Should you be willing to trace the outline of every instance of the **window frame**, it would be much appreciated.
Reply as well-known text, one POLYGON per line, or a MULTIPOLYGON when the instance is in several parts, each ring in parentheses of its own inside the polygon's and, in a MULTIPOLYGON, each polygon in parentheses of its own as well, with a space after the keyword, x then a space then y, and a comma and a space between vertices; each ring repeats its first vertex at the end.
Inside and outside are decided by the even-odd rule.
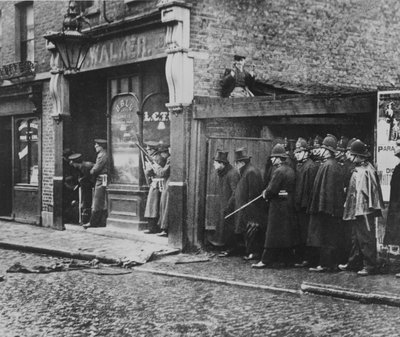
POLYGON ((35 62, 35 17, 33 1, 23 1, 15 4, 15 55, 16 59, 20 62, 28 61, 35 62), (27 22, 24 23, 26 27, 26 37, 23 37, 23 31, 22 27, 23 23, 23 19, 27 20, 28 16, 27 15, 28 10, 26 9, 31 6, 32 14, 32 21, 33 21, 31 30, 32 34, 32 38, 28 38, 28 27, 27 22), (32 42, 32 55, 28 54, 29 47, 28 49, 29 42, 32 42), (22 46, 24 43, 26 46, 26 55, 24 58, 24 54, 22 50, 22 46), (31 57, 33 59, 28 59, 31 57))
POLYGON ((41 148, 40 144, 41 120, 38 116, 19 116, 14 118, 14 145, 14 186, 28 186, 34 188, 39 188, 40 182, 40 174, 41 166, 40 164, 41 158, 40 154, 41 148), (21 160, 19 157, 20 147, 21 141, 19 136, 20 136, 19 126, 24 122, 26 122, 28 126, 28 132, 31 127, 32 121, 35 121, 37 125, 37 139, 34 141, 37 145, 37 178, 34 184, 31 182, 32 176, 32 139, 27 139, 26 141, 28 149, 27 150, 28 161, 27 168, 27 176, 24 178, 27 178, 28 182, 22 182, 23 178, 22 179, 21 160))

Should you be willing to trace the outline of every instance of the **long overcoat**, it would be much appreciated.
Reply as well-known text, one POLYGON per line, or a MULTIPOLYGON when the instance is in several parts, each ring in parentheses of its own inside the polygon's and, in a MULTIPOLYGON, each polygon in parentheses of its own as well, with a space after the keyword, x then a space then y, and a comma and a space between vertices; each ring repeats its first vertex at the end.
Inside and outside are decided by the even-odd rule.
POLYGON ((297 164, 296 177, 295 199, 295 203, 296 211, 306 211, 310 203, 311 199, 313 186, 318 169, 318 165, 311 159, 309 158, 303 163, 297 164))
POLYGON ((344 198, 344 181, 342 168, 334 158, 329 158, 321 164, 316 175, 313 187, 311 201, 308 210, 310 214, 315 214, 322 213, 341 218, 343 214, 344 198))
MULTIPOLYGON (((249 162, 240 169, 240 179, 237 185, 234 196, 229 208, 235 210, 247 203, 261 194, 263 189, 263 184, 261 172, 249 162)), ((262 198, 240 211, 235 216, 235 234, 243 234, 246 230, 246 225, 250 222, 254 222, 263 225, 265 215, 263 212, 265 202, 262 198)))
POLYGON ((273 173, 271 180, 266 189, 265 195, 269 203, 268 223, 266 232, 265 245, 266 248, 284 248, 293 247, 297 242, 297 233, 295 220, 294 203, 295 177, 295 172, 289 163, 282 163, 273 173), (279 192, 286 192, 287 196, 279 195, 279 192))
POLYGON ((95 184, 92 207, 93 211, 103 211, 107 209, 106 198, 106 186, 103 185, 102 176, 108 173, 108 166, 107 168, 108 158, 107 151, 104 149, 97 154, 96 161, 94 165, 90 171, 90 174, 95 178, 95 184))
POLYGON ((233 233, 234 231, 234 216, 224 220, 224 216, 230 211, 229 206, 231 202, 234 202, 234 193, 240 177, 239 173, 231 164, 227 163, 223 169, 217 172, 218 196, 218 218, 216 222, 215 230, 210 232, 207 239, 213 244, 219 246, 225 245, 233 233))
POLYGON ((170 157, 168 157, 165 165, 156 169, 156 175, 163 178, 163 184, 161 192, 160 203, 160 208, 158 224, 162 230, 168 230, 169 224, 168 220, 169 214, 169 191, 170 169, 170 157))
POLYGON ((400 245, 400 163, 394 169, 391 181, 390 198, 388 210, 386 227, 384 239, 384 245, 400 245))
POLYGON ((356 220, 356 217, 370 214, 374 214, 376 216, 381 216, 384 206, 381 189, 378 176, 374 167, 370 163, 366 162, 356 166, 352 174, 347 192, 346 202, 345 200, 343 219, 346 220, 356 220))
POLYGON ((296 177, 295 198, 294 196, 295 204, 296 216, 299 238, 299 244, 305 245, 307 241, 309 222, 309 214, 307 213, 307 209, 310 203, 311 199, 313 186, 318 169, 318 166, 312 159, 308 158, 303 162, 297 164, 296 177))
MULTIPOLYGON (((146 204, 144 217, 149 218, 153 218, 157 219, 160 214, 160 206, 161 192, 164 186, 160 186, 164 181, 162 176, 158 175, 156 171, 157 171, 158 167, 146 170, 145 174, 150 182, 149 192, 148 192, 146 204)), ((164 167, 166 163, 166 160, 162 158, 161 154, 157 154, 152 156, 153 159, 160 167, 164 167)))
POLYGON ((307 238, 307 245, 315 247, 324 247, 330 245, 340 237, 340 232, 341 217, 343 216, 344 196, 344 185, 343 170, 335 158, 329 158, 321 164, 316 175, 313 187, 312 196, 308 211, 311 214, 307 238))

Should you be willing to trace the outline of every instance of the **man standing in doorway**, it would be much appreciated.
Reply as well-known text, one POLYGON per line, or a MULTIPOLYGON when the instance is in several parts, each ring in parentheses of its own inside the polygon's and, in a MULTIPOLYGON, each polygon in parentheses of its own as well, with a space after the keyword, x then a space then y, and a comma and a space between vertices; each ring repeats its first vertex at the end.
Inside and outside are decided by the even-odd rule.
POLYGON ((230 256, 236 253, 238 248, 237 245, 237 240, 235 240, 233 227, 234 223, 234 216, 224 220, 224 216, 228 214, 229 204, 233 196, 240 178, 239 172, 233 168, 228 159, 228 152, 218 150, 213 162, 213 165, 217 176, 218 198, 219 204, 218 202, 219 212, 218 217, 216 220, 216 228, 212 238, 208 239, 213 245, 225 247, 225 251, 223 251, 218 255, 221 257, 230 256))
POLYGON ((79 207, 81 222, 85 224, 90 221, 92 202, 92 191, 93 185, 90 173, 90 170, 93 168, 94 164, 93 162, 83 161, 82 158, 82 154, 76 153, 69 156, 68 159, 71 166, 78 172, 79 194, 79 207))
MULTIPOLYGON (((261 198, 240 211, 236 214, 235 223, 235 235, 243 237, 245 241, 246 253, 245 259, 248 260, 260 258, 264 236, 263 224, 265 216, 263 209, 264 202, 261 198)), ((240 175, 240 179, 237 185, 234 196, 230 207, 230 211, 235 210, 239 208, 260 195, 263 188, 261 171, 250 163, 251 157, 247 155, 247 148, 239 148, 235 150, 235 166, 240 175)))
POLYGON ((381 189, 378 176, 376 170, 366 159, 370 156, 366 144, 359 140, 352 142, 350 153, 356 166, 351 176, 344 208, 343 220, 351 221, 352 227, 352 249, 347 264, 341 264, 337 267, 342 270, 348 270, 362 267, 357 274, 361 276, 369 275, 376 271, 376 261, 377 253, 375 227, 375 217, 381 216, 384 206, 381 189))
POLYGON ((103 139, 94 139, 95 144, 94 146, 97 154, 96 161, 90 172, 95 181, 94 193, 93 197, 92 212, 89 223, 83 225, 84 228, 93 227, 105 227, 106 225, 107 212, 106 197, 106 191, 107 181, 108 167, 107 140, 103 139))

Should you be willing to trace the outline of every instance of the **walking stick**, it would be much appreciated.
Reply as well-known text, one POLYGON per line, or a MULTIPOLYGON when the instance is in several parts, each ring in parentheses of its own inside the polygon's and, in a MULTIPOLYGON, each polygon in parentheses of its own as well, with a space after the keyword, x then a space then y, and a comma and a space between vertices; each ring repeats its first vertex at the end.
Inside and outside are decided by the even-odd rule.
POLYGON ((253 203, 257 200, 263 197, 263 194, 260 194, 260 195, 253 199, 247 203, 243 205, 242 206, 231 213, 225 216, 224 219, 226 219, 230 217, 246 207, 253 203))

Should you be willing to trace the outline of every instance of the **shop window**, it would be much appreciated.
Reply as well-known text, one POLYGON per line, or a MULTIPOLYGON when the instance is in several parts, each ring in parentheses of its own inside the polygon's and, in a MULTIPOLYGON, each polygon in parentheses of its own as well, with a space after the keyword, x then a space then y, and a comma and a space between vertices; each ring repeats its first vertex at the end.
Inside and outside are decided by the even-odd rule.
POLYGON ((111 149, 113 166, 112 171, 112 183, 121 184, 133 184, 137 185, 139 182, 139 150, 135 143, 137 143, 139 138, 139 118, 137 113, 139 109, 138 98, 133 94, 122 94, 114 97, 111 110, 111 149))
POLYGON ((34 15, 33 6, 32 2, 24 2, 17 5, 16 11, 19 25, 17 32, 19 31, 19 34, 17 34, 17 39, 19 36, 19 44, 17 44, 18 48, 17 52, 19 52, 21 62, 26 61, 34 61, 34 15))
POLYGON ((17 151, 16 168, 16 183, 34 185, 38 185, 39 170, 38 167, 38 153, 39 155, 38 146, 39 148, 38 139, 38 134, 39 122, 37 118, 30 118, 28 119, 22 119, 17 121, 16 128, 17 135, 16 140, 17 142, 16 147, 17 151))

